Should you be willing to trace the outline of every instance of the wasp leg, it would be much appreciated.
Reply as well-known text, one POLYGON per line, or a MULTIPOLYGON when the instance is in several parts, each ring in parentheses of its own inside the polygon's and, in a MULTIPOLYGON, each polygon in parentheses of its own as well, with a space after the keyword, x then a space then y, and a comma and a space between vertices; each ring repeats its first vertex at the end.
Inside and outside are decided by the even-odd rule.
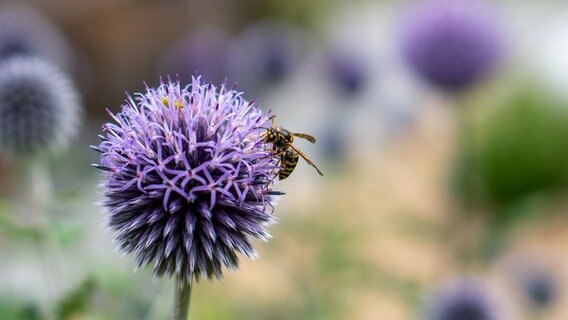
MULTIPOLYGON (((275 175, 275 170, 279 170, 282 168, 280 167, 282 159, 281 158, 277 161, 276 166, 277 168, 272 169, 269 174, 269 176, 271 176, 275 175)), ((269 183, 267 183, 263 191, 264 193, 268 193, 269 191, 269 183)))
MULTIPOLYGON (((273 149, 269 149, 274 153, 272 153, 266 156, 261 158, 262 159, 278 157, 280 157, 284 154, 284 150, 277 151, 273 149)), ((280 159, 279 162, 281 161, 280 159)))
POLYGON ((270 176, 274 175, 276 170, 280 170, 282 169, 281 166, 282 160, 281 158, 276 162, 276 166, 277 168, 272 169, 270 172, 270 176))

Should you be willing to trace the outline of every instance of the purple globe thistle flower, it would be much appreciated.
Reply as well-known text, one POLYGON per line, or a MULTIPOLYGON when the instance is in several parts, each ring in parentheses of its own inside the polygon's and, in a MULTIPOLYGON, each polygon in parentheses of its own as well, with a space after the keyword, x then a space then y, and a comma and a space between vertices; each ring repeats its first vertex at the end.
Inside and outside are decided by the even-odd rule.
POLYGON ((304 35, 295 27, 286 23, 271 21, 262 21, 251 25, 244 30, 241 35, 236 38, 231 47, 228 58, 231 75, 240 80, 239 84, 249 88, 257 89, 267 85, 271 85, 279 82, 291 74, 301 59, 306 53, 306 47, 304 35))
POLYGON ((0 61, 0 150, 10 153, 21 155, 29 155, 49 150, 56 150, 67 145, 69 139, 75 135, 80 118, 81 109, 79 96, 71 80, 54 66, 38 58, 31 58, 20 56, 0 61))
POLYGON ((164 52, 158 60, 157 67, 158 74, 179 74, 182 81, 189 81, 190 79, 184 79, 185 75, 191 75, 200 74, 205 81, 210 81, 216 84, 220 84, 224 82, 227 76, 227 54, 230 41, 228 36, 221 30, 213 28, 203 28, 184 36, 180 39, 176 41, 168 48, 164 52))
POLYGON ((553 303, 556 298, 557 294, 557 288, 554 280, 552 276, 548 274, 540 273, 535 273, 533 274, 527 275, 523 282, 523 285, 526 295, 534 305, 538 307, 543 308, 547 307, 553 303))
POLYGON ((430 299, 426 307, 424 319, 429 320, 496 320, 507 319, 504 315, 504 310, 499 304, 498 299, 492 291, 474 279, 470 278, 459 278, 441 287, 430 299))
POLYGON ((543 309, 553 304, 558 299, 559 291, 559 280, 554 268, 549 265, 545 265, 539 257, 525 257, 516 261, 510 273, 514 276, 515 282, 527 300, 534 307, 543 309))
POLYGON ((188 284, 205 276, 209 278, 222 278, 222 268, 237 269, 239 261, 237 253, 253 259, 257 254, 251 243, 252 238, 267 240, 270 236, 266 227, 275 221, 272 213, 275 196, 281 194, 271 189, 277 169, 275 156, 262 140, 262 128, 270 127, 270 120, 252 102, 248 102, 236 91, 203 83, 195 77, 190 85, 182 88, 178 82, 167 81, 155 89, 148 87, 146 93, 129 97, 119 113, 112 116, 116 123, 105 124, 101 144, 93 149, 101 152, 101 162, 96 167, 105 171, 104 205, 109 209, 108 225, 115 232, 118 246, 124 253, 135 253, 138 269, 152 263, 155 276, 168 275, 188 284))
POLYGON ((327 67, 330 78, 334 85, 344 93, 351 94, 356 94, 362 90, 368 77, 368 71, 365 65, 363 58, 356 55, 356 53, 350 52, 344 49, 340 50, 336 50, 329 52, 327 56, 327 67))
POLYGON ((19 55, 33 56, 42 58, 63 68, 67 69, 72 62, 70 46, 59 29, 40 13, 32 9, 25 7, 13 7, 0 10, 0 59, 4 59, 19 55))
POLYGON ((502 32, 497 17, 481 1, 457 0, 425 0, 416 4, 406 18, 402 38, 403 52, 407 62, 419 75, 433 85, 449 91, 458 91, 470 86, 488 73, 495 65, 502 53, 502 32))

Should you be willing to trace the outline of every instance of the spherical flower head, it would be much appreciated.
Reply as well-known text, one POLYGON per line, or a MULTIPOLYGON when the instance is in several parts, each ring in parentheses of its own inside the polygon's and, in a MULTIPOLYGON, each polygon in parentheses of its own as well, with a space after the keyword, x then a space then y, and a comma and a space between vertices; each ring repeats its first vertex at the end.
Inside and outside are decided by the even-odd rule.
POLYGON ((54 66, 49 63, 38 58, 29 58, 21 56, 5 60, 0 63, 0 151, 21 156, 31 156, 48 150, 55 151, 65 147, 75 134, 80 118, 80 99, 72 81, 54 66))
POLYGON ((503 50, 502 32, 497 17, 492 13, 490 8, 479 1, 465 0, 422 0, 409 13, 404 22, 402 40, 403 52, 407 62, 412 69, 423 78, 434 86, 450 91, 457 91, 467 88, 479 80, 491 70, 499 59, 503 50))
POLYGON ((0 10, 0 59, 4 59, 20 55, 40 57, 63 68, 68 68, 72 58, 71 53, 70 46, 58 28, 40 13, 30 8, 24 7, 11 7, 0 10))
POLYGON ((503 309, 499 306, 498 299, 492 291, 481 283, 472 278, 458 278, 440 287, 431 298, 427 305, 425 315, 425 320, 505 320, 503 309))
POLYGON ((105 124, 101 144, 93 149, 101 152, 101 163, 97 167, 105 171, 104 205, 108 208, 108 225, 115 232, 118 246, 124 253, 135 253, 138 269, 152 263, 155 276, 169 275, 187 282, 204 277, 221 279, 223 268, 236 269, 239 262, 237 253, 253 259, 257 254, 251 243, 252 238, 264 240, 270 238, 266 226, 275 221, 271 210, 277 193, 271 189, 277 169, 275 155, 263 140, 262 134, 270 125, 269 119, 251 102, 244 100, 239 92, 202 83, 198 77, 188 87, 181 87, 179 83, 169 81, 127 100, 120 113, 112 116, 116 123, 105 124))

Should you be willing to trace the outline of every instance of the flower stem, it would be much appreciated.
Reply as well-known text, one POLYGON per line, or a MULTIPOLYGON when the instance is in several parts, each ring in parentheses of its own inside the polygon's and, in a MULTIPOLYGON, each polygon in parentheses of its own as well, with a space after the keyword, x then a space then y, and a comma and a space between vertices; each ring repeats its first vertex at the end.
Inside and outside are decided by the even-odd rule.
POLYGON ((55 273, 52 259, 53 253, 50 249, 49 222, 48 212, 52 194, 51 185, 51 179, 48 171, 45 165, 42 161, 35 159, 23 161, 22 166, 24 177, 24 197, 22 200, 22 215, 26 221, 27 227, 32 228, 37 233, 35 237, 37 244, 36 248, 41 259, 40 263, 45 290, 45 294, 42 302, 44 310, 44 318, 50 320, 55 318, 51 310, 56 287, 54 283, 55 273))
POLYGON ((178 278, 176 282, 175 289, 175 297, 173 315, 173 320, 187 320, 190 303, 191 289, 191 284, 178 278))
POLYGON ((475 215, 475 206, 478 199, 476 177, 478 173, 477 163, 476 157, 478 152, 475 123, 476 117, 476 113, 475 106, 467 102, 468 97, 461 93, 456 93, 448 97, 452 100, 453 108, 457 111, 456 128, 457 139, 456 144, 456 161, 460 167, 454 170, 459 170, 462 181, 454 181, 460 195, 460 203, 453 204, 455 212, 452 216, 452 227, 454 230, 454 253, 459 267, 466 270, 475 266, 475 242, 478 237, 477 227, 479 217, 475 215), (470 221, 464 224, 464 220, 470 221))

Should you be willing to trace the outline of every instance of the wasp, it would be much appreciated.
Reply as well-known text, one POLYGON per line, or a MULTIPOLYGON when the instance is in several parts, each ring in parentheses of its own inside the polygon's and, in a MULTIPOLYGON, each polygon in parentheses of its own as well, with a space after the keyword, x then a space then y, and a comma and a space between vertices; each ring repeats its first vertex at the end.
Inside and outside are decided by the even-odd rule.
POLYGON ((278 175, 279 179, 282 180, 290 176, 297 164, 300 156, 322 176, 323 174, 316 164, 309 159, 306 155, 293 144, 294 138, 295 137, 301 138, 313 143, 317 142, 315 138, 309 134, 292 132, 276 125, 275 120, 275 116, 271 116, 272 127, 266 129, 267 131, 263 134, 264 142, 272 144, 274 151, 280 158, 279 162, 281 165, 278 175))

